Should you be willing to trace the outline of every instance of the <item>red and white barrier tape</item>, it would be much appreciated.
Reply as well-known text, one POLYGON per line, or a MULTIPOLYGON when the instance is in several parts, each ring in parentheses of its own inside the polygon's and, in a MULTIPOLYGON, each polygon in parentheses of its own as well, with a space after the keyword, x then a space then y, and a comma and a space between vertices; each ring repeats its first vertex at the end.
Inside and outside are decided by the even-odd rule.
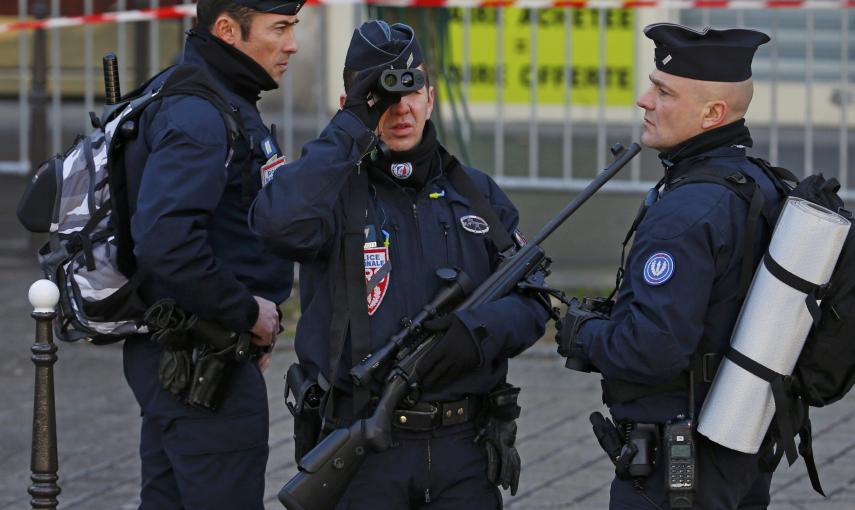
MULTIPOLYGON (((855 7, 855 0, 307 0, 309 5, 367 4, 392 7, 496 7, 545 8, 584 8, 605 9, 628 8, 660 8, 683 9, 713 8, 748 9, 788 8, 793 9, 838 9, 855 7)), ((41 20, 31 20, 0 24, 0 33, 24 30, 60 28, 102 23, 118 23, 170 19, 195 16, 196 4, 185 4, 177 6, 115 12, 107 12, 88 16, 60 17, 41 20)))

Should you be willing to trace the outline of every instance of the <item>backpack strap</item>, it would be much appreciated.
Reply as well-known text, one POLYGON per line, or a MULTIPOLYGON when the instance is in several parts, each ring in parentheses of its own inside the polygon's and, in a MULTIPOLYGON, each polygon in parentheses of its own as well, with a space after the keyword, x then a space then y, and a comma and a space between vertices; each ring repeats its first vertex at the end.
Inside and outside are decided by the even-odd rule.
POLYGON ((767 460, 767 469, 774 469, 780 461, 783 454, 787 456, 788 464, 792 465, 800 454, 804 460, 806 468, 813 488, 818 493, 825 496, 819 477, 812 449, 812 432, 807 403, 800 399, 791 395, 790 390, 792 383, 792 378, 776 372, 759 363, 735 349, 731 347, 726 356, 729 360, 750 373, 770 383, 775 405, 775 425, 772 435, 775 442, 779 445, 778 450, 774 452, 771 462, 767 460), (798 433, 800 440, 797 452, 794 439, 795 435, 794 426, 799 426, 798 433))
POLYGON ((228 146, 230 151, 229 159, 237 141, 244 136, 245 129, 236 108, 226 100, 224 94, 207 71, 195 65, 183 64, 177 66, 156 92, 155 96, 164 97, 179 95, 190 95, 199 97, 211 103, 219 112, 226 126, 228 146))
POLYGON ((671 190, 683 185, 691 183, 711 183, 720 185, 732 191, 749 205, 745 232, 743 239, 743 256, 740 270, 739 297, 740 302, 745 299, 754 273, 755 243, 761 218, 763 219, 767 228, 772 228, 771 216, 767 210, 765 197, 758 184, 740 171, 714 165, 710 165, 685 177, 671 187, 671 190))
POLYGON ((807 281, 787 270, 777 263, 767 250, 762 262, 771 275, 783 283, 792 288, 806 294, 805 302, 808 310, 812 318, 814 326, 818 326, 821 319, 821 312, 818 301, 824 298, 829 287, 828 284, 817 284, 807 281))
POLYGON ((812 426, 808 415, 809 405, 802 400, 799 400, 799 405, 803 406, 804 418, 803 423, 798 432, 800 440, 798 451, 804 461, 812 487, 816 492, 826 497, 826 495, 821 485, 812 447, 812 426))
POLYGON ((767 177, 769 178, 777 190, 783 195, 788 195, 799 182, 799 179, 788 169, 771 165, 771 163, 761 158, 747 156, 747 159, 762 169, 767 177))
POLYGON ((775 413, 782 442, 789 464, 792 465, 798 457, 794 441, 794 434, 790 420, 792 413, 790 409, 792 400, 788 395, 788 390, 790 377, 776 372, 759 363, 735 349, 731 347, 725 355, 729 360, 750 373, 770 383, 776 408, 775 413))

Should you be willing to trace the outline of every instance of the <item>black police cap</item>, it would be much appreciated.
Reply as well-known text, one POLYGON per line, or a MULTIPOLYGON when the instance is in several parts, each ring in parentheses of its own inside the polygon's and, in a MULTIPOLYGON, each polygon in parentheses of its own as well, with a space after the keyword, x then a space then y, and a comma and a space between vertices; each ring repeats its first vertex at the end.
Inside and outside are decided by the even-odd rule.
POLYGON ((307 0, 234 0, 234 3, 263 13, 272 13, 284 15, 296 15, 307 0))
POLYGON ((757 47, 771 40, 766 34, 755 30, 745 29, 732 29, 718 30, 707 27, 701 32, 681 25, 669 23, 649 24, 644 30, 645 35, 655 42, 655 63, 658 70, 670 74, 703 81, 736 82, 744 81, 751 77, 751 63, 757 47))
POLYGON ((345 58, 345 70, 360 71, 380 66, 398 69, 415 68, 423 62, 422 53, 413 29, 408 25, 401 23, 397 23, 390 26, 385 21, 377 20, 370 20, 363 23, 359 28, 355 29, 345 58))

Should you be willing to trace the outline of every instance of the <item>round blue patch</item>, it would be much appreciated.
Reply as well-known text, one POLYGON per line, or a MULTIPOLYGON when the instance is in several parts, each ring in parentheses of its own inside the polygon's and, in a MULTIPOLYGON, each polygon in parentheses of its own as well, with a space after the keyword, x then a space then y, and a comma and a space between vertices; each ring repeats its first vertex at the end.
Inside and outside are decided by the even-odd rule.
POLYGON ((650 256, 644 267, 644 281, 651 285, 661 285, 670 279, 674 273, 675 267, 674 261, 671 255, 666 252, 657 252, 650 256))

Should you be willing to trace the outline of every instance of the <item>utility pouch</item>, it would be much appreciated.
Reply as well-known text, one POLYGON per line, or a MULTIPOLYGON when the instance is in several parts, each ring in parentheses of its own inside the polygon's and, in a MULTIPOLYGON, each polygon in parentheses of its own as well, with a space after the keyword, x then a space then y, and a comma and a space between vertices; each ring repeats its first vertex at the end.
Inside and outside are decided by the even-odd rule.
POLYGON ((299 463, 300 459, 318 443, 322 427, 322 421, 320 411, 320 404, 323 396, 323 392, 318 384, 306 376, 302 368, 298 363, 294 363, 289 368, 286 374, 285 398, 286 404, 294 419, 295 460, 299 463), (289 394, 293 396, 293 402, 289 401, 289 394))
POLYGON ((521 409, 517 402, 520 388, 505 382, 496 387, 486 398, 486 410, 482 422, 482 426, 475 440, 480 443, 487 458, 487 476, 489 481, 505 489, 510 489, 511 495, 515 495, 517 491, 521 469, 521 460, 515 445, 517 428, 516 420, 519 416, 521 409))
POLYGON ((627 443, 633 445, 637 451, 629 463, 627 470, 629 476, 633 478, 639 478, 649 476, 653 470, 659 446, 659 440, 660 434, 658 425, 649 423, 635 423, 624 425, 628 428, 627 437, 627 443))

